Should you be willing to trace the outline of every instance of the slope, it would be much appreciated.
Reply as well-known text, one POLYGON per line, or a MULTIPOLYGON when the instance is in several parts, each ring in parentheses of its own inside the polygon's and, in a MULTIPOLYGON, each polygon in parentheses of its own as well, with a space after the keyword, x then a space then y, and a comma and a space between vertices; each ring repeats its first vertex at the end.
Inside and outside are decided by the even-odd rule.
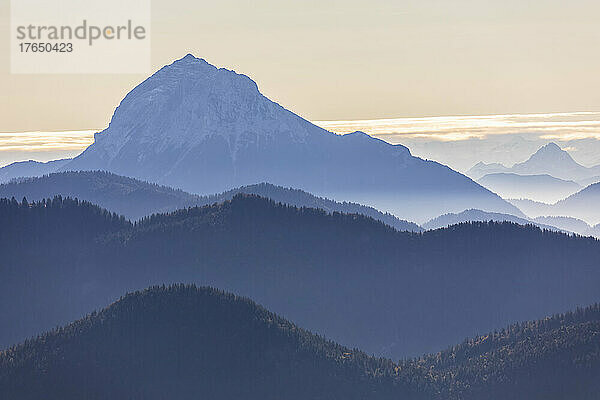
MULTIPOLYGON (((145 218, 132 227, 126 226, 75 246, 55 245, 56 254, 45 256, 46 241, 27 243, 32 228, 44 239, 44 214, 35 225, 23 224, 6 231, 3 244, 8 251, 0 253, 0 265, 10 267, 11 279, 0 281, 1 326, 0 343, 6 346, 42 330, 77 318, 87 311, 107 304, 121 293, 155 284, 184 281, 219 287, 254 299, 281 315, 294 320, 309 329, 351 347, 359 347, 371 353, 399 358, 438 350, 469 336, 520 320, 531 319, 596 301, 600 295, 600 242, 508 223, 470 223, 418 234, 397 231, 368 217, 286 206, 254 196, 239 195, 229 202, 145 218), (43 294, 30 288, 34 286, 46 288, 43 294)), ((33 208, 22 207, 24 213, 33 208)))
POLYGON ((12 179, 24 177, 33 177, 42 176, 54 172, 68 163, 71 159, 64 159, 62 160, 49 161, 45 163, 31 160, 28 161, 16 162, 0 168, 0 183, 5 183, 11 181, 12 179))
POLYGON ((127 295, 105 309, 0 353, 0 397, 10 399, 43 399, 57 400, 131 398, 158 399, 170 398, 185 399, 208 398, 219 400, 248 399, 392 399, 473 400, 477 399, 554 400, 596 400, 600 384, 597 379, 600 367, 600 307, 596 305, 541 320, 517 324, 496 332, 470 339, 445 351, 397 363, 371 357, 356 349, 350 350, 304 330, 248 300, 214 289, 180 285, 154 287, 127 295))
POLYGON ((582 189, 580 185, 575 182, 555 178, 549 175, 520 175, 512 173, 497 173, 486 175, 477 182, 506 199, 517 198, 524 198, 549 203, 553 203, 563 199, 573 194, 582 189))
POLYGON ((0 354, 0 397, 7 399, 47 399, 51 400, 90 399, 195 399, 199 398, 222 399, 336 399, 391 398, 392 381, 377 379, 382 372, 393 367, 392 363, 367 357, 364 353, 349 350, 303 330, 247 300, 209 288, 179 285, 168 287, 156 287, 128 295, 106 309, 0 354))
POLYGON ((479 163, 469 170, 467 174, 475 179, 479 179, 485 175, 499 173, 512 173, 522 175, 547 175, 564 180, 577 182, 592 179, 600 174, 600 165, 589 168, 579 164, 575 161, 567 151, 561 149, 557 144, 551 142, 542 147, 527 160, 516 164, 509 168, 499 164, 489 164, 479 163))
POLYGON ((360 132, 340 136, 318 127, 270 100, 261 94, 256 83, 246 76, 222 68, 218 69, 201 59, 188 55, 160 70, 132 90, 116 109, 108 128, 95 135, 95 142, 61 170, 103 170, 181 189, 193 193, 206 195, 260 182, 296 188, 336 200, 358 202, 418 223, 443 213, 473 208, 519 215, 520 211, 491 192, 464 176, 443 165, 412 156, 406 147, 387 143, 360 132))
POLYGON ((455 214, 446 214, 435 218, 423 225, 423 228, 428 229, 438 229, 462 223, 479 221, 484 222, 488 221, 505 222, 510 222, 521 225, 535 225, 541 229, 545 229, 553 231, 561 231, 558 227, 540 222, 539 223, 528 219, 517 217, 513 215, 486 212, 479 210, 466 210, 461 213, 455 214))
POLYGON ((0 197, 21 199, 25 196, 28 200, 38 201, 56 196, 70 197, 88 201, 133 220, 156 213, 168 212, 187 207, 207 205, 230 200, 238 193, 254 194, 286 204, 301 207, 321 208, 329 212, 340 212, 365 215, 388 224, 396 229, 417 232, 422 230, 418 225, 399 219, 388 213, 383 213, 373 208, 354 203, 339 202, 319 197, 297 189, 286 188, 265 183, 241 187, 219 194, 207 196, 200 196, 158 185, 101 171, 82 171, 57 173, 37 178, 20 179, 0 186, 0 197))

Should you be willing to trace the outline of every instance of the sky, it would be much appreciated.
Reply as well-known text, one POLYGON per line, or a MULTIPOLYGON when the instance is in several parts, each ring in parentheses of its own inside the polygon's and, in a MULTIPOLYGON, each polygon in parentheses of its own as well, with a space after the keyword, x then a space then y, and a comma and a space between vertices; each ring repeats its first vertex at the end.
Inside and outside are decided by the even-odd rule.
MULTIPOLYGON (((440 121, 430 117, 550 114, 581 112, 600 112, 600 33, 597 22, 600 15, 600 2, 587 0, 560 1, 554 0, 455 1, 439 0, 402 1, 378 0, 313 1, 227 0, 208 2, 193 0, 153 0, 152 5, 152 69, 157 69, 188 53, 252 77, 266 96, 308 119, 316 121, 395 120, 403 131, 412 118, 423 118, 423 133, 431 132, 440 121)), ((0 57, 0 165, 15 159, 40 159, 71 155, 76 149, 51 149, 56 143, 48 143, 44 149, 16 146, 20 139, 11 138, 13 145, 5 144, 9 133, 34 131, 31 141, 52 141, 52 135, 44 136, 39 132, 69 132, 58 136, 72 136, 74 131, 83 132, 76 141, 80 144, 89 139, 90 131, 99 131, 106 127, 115 108, 126 93, 146 77, 138 74, 10 75, 8 57, 0 57)), ((9 1, 0 0, 0 53, 9 54, 9 1)), ((457 127, 453 132, 443 131, 434 141, 446 141, 457 132, 464 146, 464 131, 457 127)), ((507 134, 521 134, 520 127, 501 119, 507 134)), ((395 129, 379 134, 391 141, 401 142, 395 129)), ((497 128, 498 119, 488 118, 492 130, 497 128)), ((377 130, 379 122, 375 121, 369 125, 377 130)), ((526 141, 532 133, 527 127, 526 141)))

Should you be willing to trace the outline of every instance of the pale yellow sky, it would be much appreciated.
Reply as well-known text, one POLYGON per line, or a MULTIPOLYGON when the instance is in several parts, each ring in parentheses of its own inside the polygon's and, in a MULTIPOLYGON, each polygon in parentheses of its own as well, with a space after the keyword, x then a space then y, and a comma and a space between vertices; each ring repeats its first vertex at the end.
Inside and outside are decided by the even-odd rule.
MULTIPOLYGON (((555 0, 477 0, 401 1, 381 0, 311 1, 227 0, 207 2, 192 0, 153 0, 152 5, 152 61, 154 70, 190 52, 216 65, 234 69, 253 78, 264 94, 301 115, 312 120, 351 120, 448 115, 473 115, 581 111, 600 111, 600 2, 596 0, 559 1, 555 0)), ((122 97, 145 77, 141 75, 9 75, 8 45, 9 39, 9 0, 0 0, 0 90, 0 132, 102 129, 107 125, 114 109, 122 97)))

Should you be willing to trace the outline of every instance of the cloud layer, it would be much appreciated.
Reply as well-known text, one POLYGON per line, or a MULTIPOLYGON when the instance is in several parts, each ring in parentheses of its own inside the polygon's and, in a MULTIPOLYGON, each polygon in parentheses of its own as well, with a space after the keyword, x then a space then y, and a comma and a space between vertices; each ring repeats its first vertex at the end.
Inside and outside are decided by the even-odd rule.
POLYGON ((484 139, 491 135, 516 134, 537 134, 540 138, 563 141, 578 139, 594 138, 600 140, 600 112, 575 112, 571 113, 527 114, 492 115, 486 116, 457 116, 368 120, 346 121, 314 121, 317 125, 337 133, 349 133, 359 130, 392 142, 404 139, 420 138, 443 141, 455 141, 473 139, 484 139))
POLYGON ((415 155, 442 162, 456 169, 463 171, 480 161, 488 162, 501 162, 508 166, 525 160, 538 148, 551 141, 558 143, 562 148, 570 152, 577 161, 586 165, 600 164, 600 112, 572 112, 565 113, 489 115, 485 116, 457 116, 347 121, 315 121, 316 124, 334 132, 342 134, 360 130, 394 144, 402 144, 410 148, 415 155))
MULTIPOLYGON (((600 112, 573 112, 565 113, 489 115, 485 116, 455 116, 366 120, 328 121, 313 121, 318 125, 333 132, 344 134, 359 130, 394 144, 404 144, 416 155, 441 162, 461 171, 465 171, 478 161, 503 163, 508 166, 525 160, 538 148, 551 141, 558 143, 562 148, 570 152, 577 161, 588 166, 600 164, 600 112)), ((42 161, 75 156, 92 143, 95 130, 79 131, 0 133, 0 166, 16 161, 32 159, 42 161)))

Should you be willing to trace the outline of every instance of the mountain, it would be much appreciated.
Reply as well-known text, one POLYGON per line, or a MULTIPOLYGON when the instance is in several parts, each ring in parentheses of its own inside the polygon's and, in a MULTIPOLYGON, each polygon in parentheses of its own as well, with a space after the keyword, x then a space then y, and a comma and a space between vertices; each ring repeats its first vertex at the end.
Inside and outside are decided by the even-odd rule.
POLYGON ((581 186, 586 187, 596 183, 600 183, 600 176, 594 176, 594 177, 586 179, 580 180, 576 183, 579 183, 581 186))
POLYGON ((443 352, 397 363, 368 356, 359 350, 346 348, 311 333, 248 300, 215 289, 181 285, 151 288, 126 295, 105 309, 0 353, 0 397, 8 399, 43 399, 54 400, 99 399, 188 399, 207 398, 219 400, 248 399, 342 399, 473 400, 477 399, 554 400, 596 400, 600 384, 597 377, 600 372, 600 307, 594 306, 541 320, 518 324, 494 333, 468 340, 443 352))
POLYGON ((399 368, 421 386, 431 385, 429 391, 437 393, 440 399, 478 400, 482 399, 559 400, 563 399, 590 400, 595 399, 600 388, 600 382, 597 378, 600 373, 600 305, 596 305, 539 320, 516 324, 504 329, 470 339, 445 351, 400 363, 399 368))
POLYGON ((525 199, 508 199, 509 202, 517 207, 525 213, 529 217, 534 218, 542 216, 552 215, 552 204, 525 199))
POLYGON ((508 199, 513 198, 523 198, 550 203, 557 202, 582 189, 582 187, 576 182, 559 179, 549 175, 520 175, 512 173, 496 173, 486 175, 477 181, 478 183, 504 198, 508 199))
POLYGON ((271 199, 277 202, 293 206, 321 209, 329 213, 336 212, 350 214, 360 214, 374 219, 392 227, 400 231, 422 232, 423 228, 412 222, 402 220, 389 213, 383 213, 372 207, 364 206, 356 203, 346 202, 338 202, 325 198, 315 196, 307 192, 298 189, 286 188, 265 183, 249 185, 231 190, 215 195, 201 197, 201 201, 198 205, 206 205, 223 202, 232 199, 239 194, 250 194, 271 199))
POLYGON ((562 150, 559 146, 554 143, 549 143, 541 148, 526 161, 522 163, 515 164, 511 169, 514 173, 531 175, 540 174, 548 174, 554 177, 566 180, 571 180, 584 179, 596 175, 600 172, 600 166, 592 168, 586 168, 575 162, 568 152, 562 150))
POLYGON ((50 161, 44 163, 31 160, 27 161, 13 163, 4 167, 0 168, 0 183, 8 182, 15 178, 26 177, 33 177, 42 176, 56 171, 72 160, 68 159, 63 159, 61 160, 50 161))
POLYGON ((499 164, 489 164, 479 163, 466 173, 475 179, 479 179, 487 174, 498 173, 512 173, 522 175, 550 175, 553 177, 570 181, 576 181, 585 180, 600 175, 600 165, 589 168, 583 166, 579 164, 572 158, 568 152, 563 150, 557 145, 551 142, 542 147, 527 160, 521 163, 518 163, 509 168, 499 164))
POLYGON ((167 212, 183 208, 213 204, 230 200, 238 193, 254 194, 293 206, 319 208, 329 212, 342 212, 352 214, 362 214, 383 222, 399 230, 419 232, 423 229, 411 222, 401 220, 388 213, 383 213, 373 208, 354 203, 340 202, 318 197, 304 191, 272 185, 265 183, 241 187, 219 194, 207 196, 200 196, 158 185, 101 171, 81 171, 73 172, 54 173, 42 177, 21 179, 0 186, 0 197, 32 200, 37 201, 59 195, 88 201, 133 220, 156 213, 167 212))
POLYGON ((218 69, 201 59, 188 55, 161 69, 130 92, 116 109, 108 128, 95 135, 95 142, 60 170, 104 170, 205 195, 260 182, 296 188, 336 200, 352 201, 371 206, 406 220, 424 221, 442 213, 474 208, 497 212, 520 214, 519 210, 463 175, 435 162, 413 157, 406 147, 387 143, 360 132, 340 136, 327 131, 305 120, 263 96, 250 78, 222 68, 218 69))
POLYGON ((36 201, 57 196, 76 198, 96 204, 111 211, 125 216, 131 219, 138 219, 153 213, 167 212, 200 204, 200 197, 182 191, 100 171, 74 172, 54 173, 40 177, 16 179, 9 183, 0 185, 0 197, 21 199, 25 197, 31 201, 36 201))
POLYGON ((162 283, 185 282, 218 287, 251 298, 279 314, 344 345, 396 359, 436 351, 474 335, 521 320, 528 320, 595 302, 600 297, 600 241, 508 223, 474 222, 421 233, 400 232, 369 217, 287 206, 252 195, 236 195, 231 201, 146 217, 134 224, 116 219, 109 214, 98 214, 97 208, 62 206, 66 199, 15 205, 16 201, 0 202, 0 264, 3 278, 0 285, 0 347, 6 347, 39 332, 73 320, 118 298, 122 293, 162 283), (88 215, 105 215, 106 222, 98 222, 88 215))
POLYGON ((558 215, 565 215, 583 219, 591 225, 594 225, 600 223, 600 183, 591 185, 565 199, 558 202, 552 206, 552 210, 558 215))
POLYGON ((7 399, 27 399, 42 398, 51 400, 100 399, 199 399, 320 399, 324 398, 339 399, 392 398, 391 391, 403 393, 402 389, 393 385, 390 378, 378 379, 378 375, 394 369, 392 362, 371 358, 358 351, 349 350, 303 330, 248 300, 212 289, 181 285, 164 288, 157 287, 128 295, 109 307, 74 323, 0 354, 0 397, 7 399))
POLYGON ((540 223, 527 219, 517 217, 513 215, 496 213, 491 213, 479 210, 466 210, 457 214, 445 214, 435 218, 424 224, 422 227, 426 229, 438 229, 462 223, 479 221, 484 222, 488 221, 505 222, 510 222, 521 225, 535 225, 541 229, 545 229, 553 231, 558 231, 562 230, 552 225, 540 223))
POLYGON ((576 218, 560 216, 542 216, 534 218, 535 223, 551 225, 566 231, 577 233, 582 235, 586 235, 591 228, 586 222, 576 218))
POLYGON ((564 216, 583 220, 590 225, 594 225, 600 222, 600 209, 597 204, 600 204, 600 183, 596 183, 591 185, 572 195, 564 199, 553 204, 550 204, 523 199, 509 199, 510 202, 531 217, 548 216, 564 216))
POLYGON ((492 163, 488 164, 481 162, 479 162, 466 172, 466 175, 476 180, 480 179, 486 175, 493 173, 498 173, 511 171, 509 168, 499 163, 492 163))
POLYGON ((591 228, 585 233, 588 235, 593 236, 600 239, 600 224, 597 225, 591 228))

